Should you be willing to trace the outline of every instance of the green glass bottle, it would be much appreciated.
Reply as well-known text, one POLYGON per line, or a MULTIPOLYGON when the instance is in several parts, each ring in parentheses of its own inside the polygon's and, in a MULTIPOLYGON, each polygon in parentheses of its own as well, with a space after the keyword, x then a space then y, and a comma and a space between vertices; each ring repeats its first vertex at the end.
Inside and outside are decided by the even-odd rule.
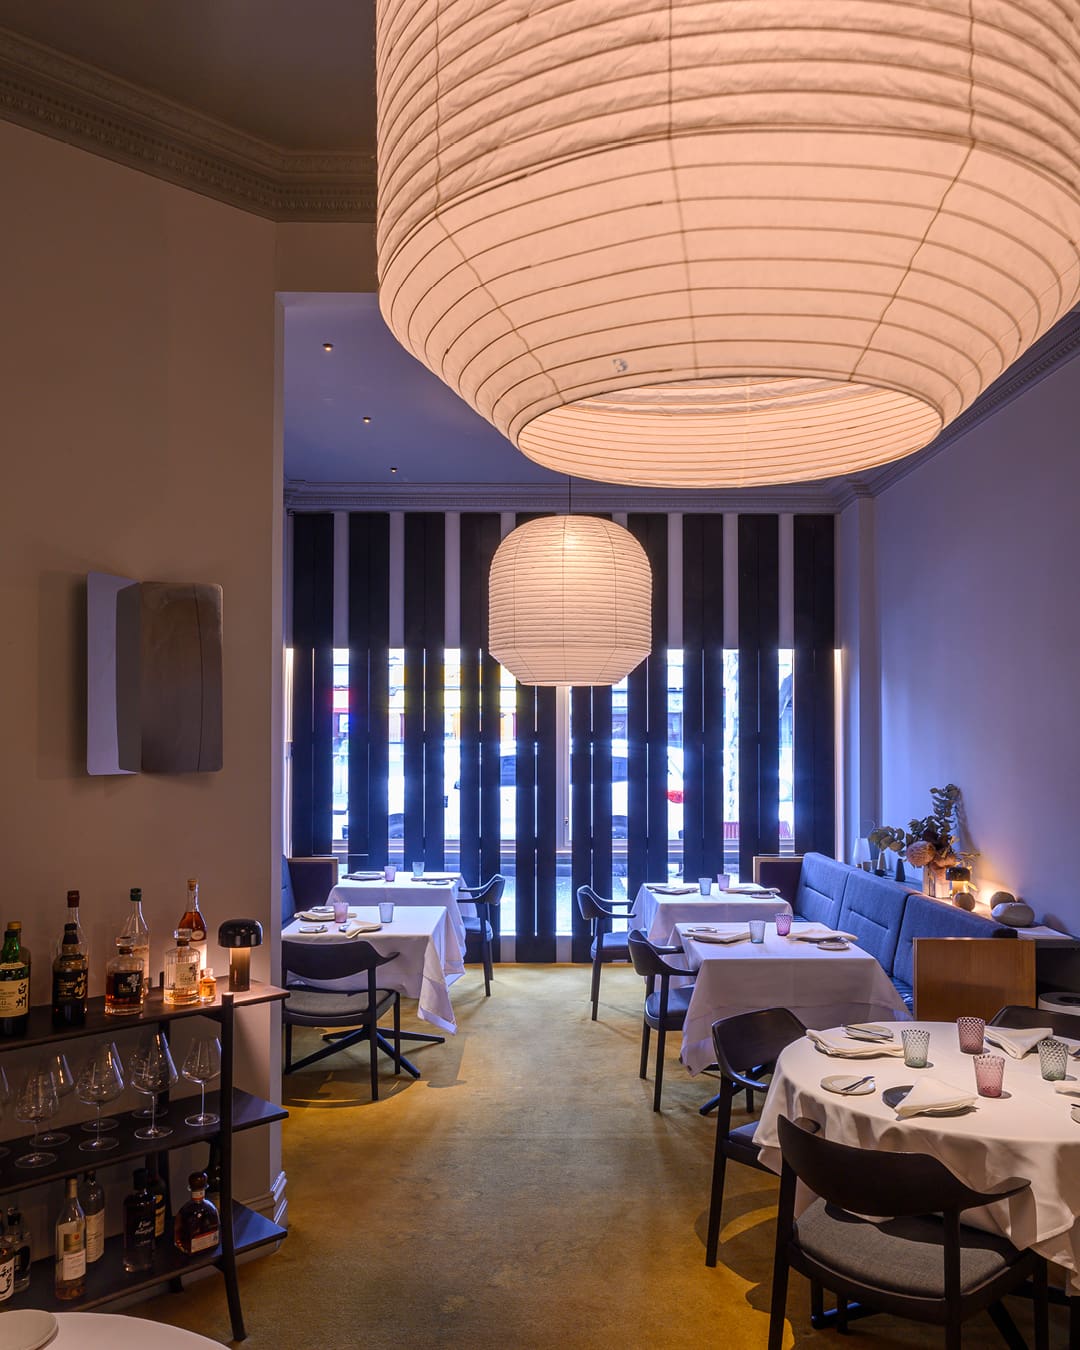
POLYGON ((24 1036, 28 1032, 29 1012, 30 960, 29 951, 21 944, 21 922, 8 922, 0 957, 0 1037, 9 1038, 24 1036))

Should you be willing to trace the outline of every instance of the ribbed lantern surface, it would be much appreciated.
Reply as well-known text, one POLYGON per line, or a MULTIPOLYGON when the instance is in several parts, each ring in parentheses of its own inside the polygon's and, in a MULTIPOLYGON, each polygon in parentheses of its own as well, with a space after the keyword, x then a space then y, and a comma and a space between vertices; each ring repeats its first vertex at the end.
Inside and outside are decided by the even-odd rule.
POLYGON ((533 459, 563 472, 614 482, 685 487, 761 484, 848 473, 893 460, 926 444, 1078 299, 1077 241, 1080 236, 1080 0, 378 0, 379 254, 382 313, 401 342, 533 459))
POLYGON ((489 576, 489 651, 522 683, 533 685, 611 685, 621 680, 649 654, 651 647, 651 572, 646 554, 636 539, 618 524, 588 516, 555 516, 528 521, 506 536, 495 553, 489 576))

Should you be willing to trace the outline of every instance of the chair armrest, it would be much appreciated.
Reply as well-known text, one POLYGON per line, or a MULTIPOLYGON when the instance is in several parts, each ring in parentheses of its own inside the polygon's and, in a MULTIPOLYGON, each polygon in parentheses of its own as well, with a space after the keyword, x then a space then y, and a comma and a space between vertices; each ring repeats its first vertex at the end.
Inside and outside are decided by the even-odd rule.
POLYGON ((1030 1188, 1031 1184, 1030 1179, 1012 1177, 1006 1179, 985 1191, 978 1193, 979 1199, 974 1203, 979 1204, 988 1203, 1009 1198, 1030 1188))

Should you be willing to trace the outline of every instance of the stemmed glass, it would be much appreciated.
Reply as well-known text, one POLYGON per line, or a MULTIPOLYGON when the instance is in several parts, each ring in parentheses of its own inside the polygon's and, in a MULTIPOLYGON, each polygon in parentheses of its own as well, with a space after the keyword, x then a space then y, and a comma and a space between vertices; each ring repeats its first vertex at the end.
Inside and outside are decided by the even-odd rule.
MULTIPOLYGON (((0 1121, 2 1121, 6 1107, 9 1105, 12 1099, 12 1093, 10 1087, 4 1068, 0 1065, 0 1121)), ((11 1150, 5 1147, 0 1147, 0 1156, 7 1156, 11 1150)))
POLYGON ((178 1081, 178 1076, 165 1034, 157 1031, 139 1050, 136 1057, 132 1062, 131 1083, 134 1088, 150 1098, 151 1125, 135 1130, 135 1137, 142 1139, 156 1139, 168 1136, 173 1132, 171 1127, 157 1125, 156 1119, 158 1094, 168 1089, 178 1081))
POLYGON ((198 1113, 185 1117, 185 1124, 197 1126, 211 1126, 219 1123, 220 1117, 214 1113, 208 1113, 205 1108, 206 1084, 220 1073, 221 1046, 218 1037, 206 1036, 195 1039, 191 1044, 184 1059, 181 1071, 184 1078, 199 1085, 201 1090, 200 1109, 198 1113))
MULTIPOLYGON (((113 1117, 101 1117, 99 1109, 95 1120, 83 1122, 80 1128, 85 1132, 93 1133, 97 1139, 105 1132, 117 1130, 119 1126, 118 1120, 113 1117)), ((112 1041, 107 1047, 111 1053, 117 1073, 122 1082, 125 1075, 124 1066, 116 1042, 112 1041)), ((95 1147, 107 1148, 116 1147, 116 1142, 107 1144, 95 1145, 95 1147)), ((107 1101, 114 1100, 120 1093, 116 1093, 102 1100, 107 1101)), ((82 1097, 78 1098, 88 1104, 94 1104, 92 1099, 82 1097)), ((78 1083, 76 1079, 76 1095, 78 1096, 78 1083)))
MULTIPOLYGON (((53 1076, 58 1098, 60 1103, 74 1091, 75 1081, 66 1057, 61 1051, 48 1057, 46 1064, 53 1076)), ((61 1131, 50 1131, 41 1135, 40 1143, 53 1146, 69 1142, 70 1135, 61 1131)))
POLYGON ((123 1069, 114 1043, 99 1045, 83 1066, 76 1080, 75 1091, 79 1101, 96 1107, 96 1131, 94 1139, 81 1142, 78 1148, 82 1151, 103 1151, 118 1147, 118 1138, 102 1136, 101 1105, 118 1098, 124 1090, 123 1069))
POLYGON ((41 1150, 40 1124, 53 1118, 60 1107, 54 1078, 51 1070, 46 1063, 40 1062, 29 1070, 16 1099, 15 1112, 17 1120, 34 1124, 35 1129, 30 1141, 31 1151, 16 1158, 15 1166, 27 1168, 42 1166, 55 1161, 57 1155, 41 1150))

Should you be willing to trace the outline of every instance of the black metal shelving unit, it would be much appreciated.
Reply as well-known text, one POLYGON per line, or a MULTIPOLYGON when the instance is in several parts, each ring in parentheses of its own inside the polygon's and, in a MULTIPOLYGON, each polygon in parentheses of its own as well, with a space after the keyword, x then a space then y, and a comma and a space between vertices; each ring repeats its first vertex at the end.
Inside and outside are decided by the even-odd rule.
POLYGON ((0 1160, 0 1196, 29 1189, 93 1168, 135 1162, 202 1142, 219 1141, 221 1164, 220 1208, 222 1216, 221 1243, 216 1249, 187 1258, 171 1244, 172 1206, 167 1217, 167 1239, 157 1246, 151 1271, 127 1274, 122 1267, 122 1241, 119 1236, 107 1239, 103 1257, 88 1268, 86 1294, 78 1300, 57 1300, 54 1291, 54 1259, 52 1254, 34 1261, 29 1289, 14 1295, 6 1306, 11 1309, 24 1306, 59 1311, 87 1310, 165 1282, 177 1287, 184 1273, 215 1266, 223 1274, 234 1341, 246 1338, 237 1280, 237 1255, 282 1240, 288 1231, 233 1199, 233 1139, 235 1134, 287 1118, 286 1109, 234 1087, 235 1018, 239 1009, 284 1000, 286 990, 253 982, 250 991, 220 994, 213 1003, 174 1007, 164 1004, 159 989, 149 998, 141 1016, 120 1018, 104 1014, 104 998, 90 999, 85 1026, 54 1031, 48 1004, 31 1008, 28 1035, 0 1042, 0 1053, 55 1045, 106 1034, 111 1037, 140 1028, 166 1029, 171 1022, 193 1017, 207 1017, 220 1023, 221 1057, 220 1091, 206 1094, 207 1107, 221 1116, 218 1125, 193 1127, 180 1120, 169 1120, 173 1133, 153 1146, 135 1136, 138 1123, 128 1112, 118 1117, 117 1146, 102 1155, 80 1151, 75 1137, 67 1144, 49 1146, 57 1161, 34 1169, 18 1169, 14 1160, 29 1148, 30 1136, 3 1140, 12 1152, 0 1160))

